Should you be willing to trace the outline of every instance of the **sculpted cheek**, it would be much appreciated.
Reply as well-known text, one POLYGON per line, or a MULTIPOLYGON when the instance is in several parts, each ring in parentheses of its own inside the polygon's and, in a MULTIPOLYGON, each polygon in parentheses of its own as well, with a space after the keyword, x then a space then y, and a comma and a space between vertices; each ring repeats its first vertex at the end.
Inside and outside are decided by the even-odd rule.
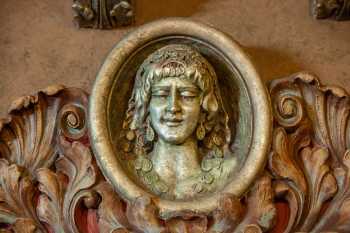
POLYGON ((184 113, 187 117, 191 118, 191 120, 196 122, 196 121, 199 116, 200 112, 200 107, 198 103, 198 105, 196 104, 197 105, 186 106, 184 109, 184 113))

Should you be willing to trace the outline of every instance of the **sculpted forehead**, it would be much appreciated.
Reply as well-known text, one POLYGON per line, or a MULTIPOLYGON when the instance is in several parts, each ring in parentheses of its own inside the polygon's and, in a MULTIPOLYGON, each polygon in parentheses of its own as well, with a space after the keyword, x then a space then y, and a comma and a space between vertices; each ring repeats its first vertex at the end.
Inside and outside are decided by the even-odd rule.
POLYGON ((175 85, 177 87, 185 87, 198 89, 198 88, 194 83, 187 79, 182 77, 166 77, 154 83, 152 87, 153 88, 167 87, 175 85))

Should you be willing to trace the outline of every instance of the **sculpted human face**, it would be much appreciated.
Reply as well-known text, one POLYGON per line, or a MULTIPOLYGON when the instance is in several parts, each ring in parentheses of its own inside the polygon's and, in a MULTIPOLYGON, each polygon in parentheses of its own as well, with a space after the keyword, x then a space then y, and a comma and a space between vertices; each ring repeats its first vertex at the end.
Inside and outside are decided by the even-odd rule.
POLYGON ((168 143, 175 144, 183 144, 188 138, 192 136, 198 123, 201 109, 201 103, 200 90, 192 83, 184 78, 179 78, 169 77, 163 79, 152 86, 152 96, 149 109, 150 111, 151 123, 153 127, 160 139, 168 143))

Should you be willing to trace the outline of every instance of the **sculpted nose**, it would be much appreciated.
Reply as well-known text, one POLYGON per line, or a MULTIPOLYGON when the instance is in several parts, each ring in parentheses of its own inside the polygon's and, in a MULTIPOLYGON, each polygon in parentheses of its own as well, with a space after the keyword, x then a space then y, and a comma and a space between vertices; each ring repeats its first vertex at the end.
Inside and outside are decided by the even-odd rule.
POLYGON ((179 102, 178 97, 176 93, 177 92, 173 92, 169 97, 168 110, 170 112, 175 113, 180 111, 181 109, 179 102))

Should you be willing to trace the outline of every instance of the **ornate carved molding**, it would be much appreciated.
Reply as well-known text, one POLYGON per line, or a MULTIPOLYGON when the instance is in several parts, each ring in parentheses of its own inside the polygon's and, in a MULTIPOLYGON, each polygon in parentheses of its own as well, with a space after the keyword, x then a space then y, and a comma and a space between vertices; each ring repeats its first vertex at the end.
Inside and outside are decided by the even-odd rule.
MULTIPOLYGON (((73 233, 84 232, 103 233, 112 232, 180 233, 284 232, 350 232, 350 188, 350 96, 342 88, 321 85, 319 81, 314 75, 305 72, 272 81, 268 86, 273 116, 272 143, 267 146, 268 158, 265 167, 259 167, 258 174, 244 193, 235 196, 232 192, 214 192, 216 203, 203 211, 193 211, 193 209, 177 209, 176 215, 161 215, 160 198, 154 195, 140 195, 133 199, 124 196, 108 178, 104 169, 98 166, 92 149, 94 144, 103 138, 89 133, 91 125, 87 124, 88 107, 95 98, 94 94, 88 101, 88 95, 80 89, 57 86, 50 87, 33 95, 20 98, 11 105, 7 118, 0 121, 0 232, 42 232, 73 233)), ((206 61, 196 53, 191 53, 198 58, 186 60, 181 47, 175 46, 176 50, 166 50, 167 53, 155 53, 165 66, 159 66, 152 60, 151 64, 175 75, 185 69, 183 59, 178 62, 177 58, 185 59, 193 70, 203 66, 207 69, 199 70, 194 77, 199 78, 200 72, 207 76, 210 68, 206 61), (190 61, 201 61, 193 65, 190 61), (171 66, 176 68, 173 73, 171 66)), ((203 27, 196 27, 190 33, 198 33, 197 42, 201 38, 199 33, 212 34, 211 30, 203 32, 203 27)), ((241 51, 237 49, 241 64, 250 65, 244 62, 241 51)), ((259 102, 255 107, 266 108, 267 102, 259 102)), ((166 93, 157 93, 157 100, 163 100, 166 93)), ((110 72, 115 69, 105 65, 102 70, 110 72)), ((191 98, 182 98, 185 101, 195 102, 191 92, 191 98)), ((172 27, 181 31, 183 27, 172 27)), ((208 36, 207 44, 213 38, 208 36)), ((140 74, 144 74, 145 70, 141 69, 140 74)), ((254 87, 259 87, 257 80, 254 87)), ((123 55, 129 58, 127 52, 123 55)), ((118 95, 123 90, 118 89, 118 95)), ((132 139, 136 137, 128 135, 132 139)))
POLYGON ((134 11, 133 4, 131 0, 73 0, 73 4, 72 6, 74 13, 74 20, 75 24, 79 27, 101 29, 110 29, 122 26, 126 26, 132 24, 134 20, 134 11))
POLYGON ((121 196, 130 201, 134 201, 140 196, 147 196, 158 200, 154 203, 159 209, 159 215, 166 219, 187 213, 208 214, 216 209, 222 195, 241 196, 254 181, 264 165, 270 145, 272 122, 272 115, 267 91, 248 57, 232 39, 214 29, 202 24, 182 19, 167 19, 144 25, 126 36, 123 42, 114 47, 99 72, 90 99, 89 117, 90 133, 95 156, 103 174, 121 196), (170 100, 169 90, 172 83, 176 83, 175 95, 174 102, 170 100), (176 145, 188 145, 183 148, 176 145), (216 45, 217 41, 224 42, 216 45), (174 103, 173 107, 168 103, 174 103))
POLYGON ((345 20, 349 20, 350 18, 350 1, 348 0, 310 0, 310 12, 312 16, 316 19, 326 19, 345 20))
POLYGON ((301 73, 285 79, 273 81, 270 85, 270 91, 273 104, 275 124, 272 149, 269 159, 268 167, 274 178, 273 182, 276 196, 289 204, 290 216, 286 232, 349 232, 349 191, 350 119, 350 97, 342 88, 328 86, 322 86, 316 77, 307 73, 301 73))
POLYGON ((1 121, 0 142, 0 189, 0 217, 2 232, 248 232, 348 232, 350 228, 349 202, 350 110, 350 96, 341 88, 321 85, 316 77, 308 73, 300 73, 289 77, 272 81, 269 86, 274 114, 274 136, 268 163, 264 172, 251 188, 248 193, 239 199, 232 196, 222 196, 218 208, 208 215, 185 214, 181 217, 163 220, 158 217, 158 211, 151 199, 142 196, 134 202, 124 201, 104 179, 95 163, 87 138, 85 124, 87 97, 83 90, 60 87, 51 87, 35 95, 20 98, 11 105, 8 117, 1 121))

